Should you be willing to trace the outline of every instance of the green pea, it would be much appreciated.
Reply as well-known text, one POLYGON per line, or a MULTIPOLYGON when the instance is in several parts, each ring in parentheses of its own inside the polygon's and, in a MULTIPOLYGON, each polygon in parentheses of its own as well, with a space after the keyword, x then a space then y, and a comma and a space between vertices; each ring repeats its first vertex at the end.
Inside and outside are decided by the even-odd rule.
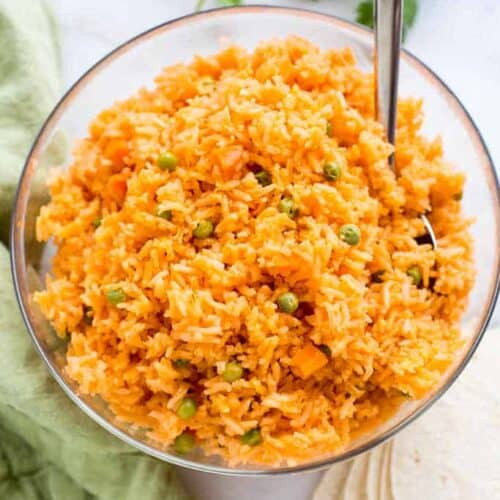
POLYGON ((94 228, 95 229, 96 229, 100 226, 102 222, 102 218, 101 217, 97 217, 97 218, 93 220, 92 224, 94 228))
POLYGON ((261 443, 262 442, 262 438, 261 433, 259 428, 254 428, 244 433, 241 437, 241 442, 244 444, 251 446, 255 446, 261 443))
POLYGON ((337 181, 341 176, 342 174, 342 170, 340 166, 340 165, 333 163, 326 163, 323 168, 323 172, 324 176, 327 180, 333 181, 337 181))
POLYGON ((332 352, 329 346, 325 344, 322 344, 318 346, 318 349, 323 352, 326 356, 330 358, 332 356, 332 352))
POLYGON ((254 173, 255 177, 260 185, 264 187, 270 185, 272 182, 272 177, 270 173, 268 171, 264 170, 259 170, 261 171, 254 173))
POLYGON ((353 246, 357 245, 360 241, 361 237, 360 229, 356 225, 352 224, 346 224, 341 226, 339 230, 339 235, 340 239, 349 245, 353 246))
POLYGON ((282 312, 291 314, 295 312, 299 305, 299 301, 297 295, 292 292, 285 292, 278 297, 277 302, 278 307, 282 312))
POLYGON ((407 271, 407 275, 410 276, 414 285, 417 286, 421 283, 422 278, 422 274, 420 268, 417 266, 411 266, 407 271))
POLYGON ((167 210, 164 210, 157 213, 157 216, 166 220, 169 221, 171 220, 173 215, 172 210, 167 210))
POLYGON ((83 318, 84 322, 88 325, 91 325, 93 320, 93 310, 91 307, 85 306, 84 305, 83 313, 84 311, 83 318))
POLYGON ((458 192, 460 193, 456 193, 453 195, 453 199, 456 201, 461 201, 463 197, 463 192, 458 192))
POLYGON ((176 156, 172 152, 168 151, 163 153, 158 157, 157 164, 162 170, 167 170, 172 173, 176 168, 178 161, 176 156))
POLYGON ((196 440, 193 434, 188 432, 184 432, 176 437, 174 441, 174 449, 176 453, 181 454, 186 454, 190 452, 194 448, 196 444, 196 440))
POLYGON ((244 371, 242 367, 238 362, 234 361, 229 361, 231 362, 227 362, 222 376, 225 381, 231 383, 240 379, 243 375, 244 371))
POLYGON ((190 364, 191 363, 187 360, 183 359, 177 359, 173 361, 173 363, 174 367, 178 369, 187 368, 190 364))
POLYGON ((181 402, 177 410, 178 417, 184 420, 188 420, 196 414, 197 409, 197 405, 196 401, 192 398, 186 396, 181 402))
POLYGON ((214 225, 212 221, 208 220, 204 220, 199 222, 193 232, 194 237, 198 239, 206 239, 212 236, 212 235, 214 231, 214 225))
POLYGON ((282 199, 281 199, 278 205, 278 210, 283 213, 287 214, 291 219, 295 218, 298 214, 298 210, 295 205, 293 200, 290 198, 286 197, 282 199))
POLYGON ((332 137, 333 135, 333 127, 331 122, 327 122, 326 129, 326 133, 328 137, 332 137))
POLYGON ((127 296, 125 292, 120 288, 116 289, 113 289, 109 290, 106 294, 107 299, 111 304, 116 305, 127 300, 127 296))
POLYGON ((383 275, 385 274, 385 270, 377 270, 371 275, 371 279, 373 283, 382 283, 383 281, 383 275))

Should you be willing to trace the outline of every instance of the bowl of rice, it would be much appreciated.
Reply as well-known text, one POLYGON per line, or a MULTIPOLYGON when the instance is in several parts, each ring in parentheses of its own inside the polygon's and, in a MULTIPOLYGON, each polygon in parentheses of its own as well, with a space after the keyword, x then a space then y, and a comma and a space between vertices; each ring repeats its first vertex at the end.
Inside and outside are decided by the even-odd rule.
POLYGON ((494 306, 498 290, 499 193, 494 168, 479 132, 458 99, 435 74, 409 53, 402 52, 396 145, 393 149, 374 117, 371 31, 334 17, 296 9, 247 7, 209 11, 163 24, 118 47, 87 72, 64 96, 44 125, 29 155, 19 186, 12 226, 12 269, 21 310, 37 350, 64 391, 90 417, 122 440, 160 459, 199 470, 229 474, 265 474, 318 468, 352 457, 388 439, 429 407, 455 381, 478 345, 494 306), (429 244, 419 215, 427 214, 437 235, 437 248, 429 244), (395 154, 396 174, 388 168, 388 157, 395 154))

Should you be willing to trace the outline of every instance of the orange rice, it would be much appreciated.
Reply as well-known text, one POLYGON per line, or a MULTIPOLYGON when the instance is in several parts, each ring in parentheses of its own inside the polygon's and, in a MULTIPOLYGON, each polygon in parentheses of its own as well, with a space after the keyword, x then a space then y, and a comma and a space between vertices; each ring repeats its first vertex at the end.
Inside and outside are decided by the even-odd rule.
POLYGON ((102 396, 117 417, 142 428, 159 444, 169 446, 180 433, 189 430, 206 453, 222 455, 230 463, 293 464, 336 452, 408 398, 421 398, 436 385, 462 345, 459 324, 474 278, 471 238, 458 201, 465 178, 444 160, 439 138, 430 141, 421 136, 422 103, 412 98, 399 103, 396 156, 397 178, 386 162, 393 150, 373 116, 373 77, 357 68, 351 49, 322 51, 302 38, 265 41, 252 52, 232 46, 211 57, 195 57, 191 63, 168 67, 155 79, 155 85, 101 112, 90 125, 88 136, 76 145, 70 170, 57 173, 50 181, 51 202, 41 210, 36 227, 39 240, 55 239, 58 249, 45 289, 34 298, 59 335, 69 337, 66 370, 83 394, 102 396), (415 239, 425 232, 418 214, 427 211, 439 239, 437 251, 415 239), (275 302, 280 294, 292 290, 301 302, 295 314, 282 313, 275 302), (346 223, 356 224, 362 233, 360 243, 352 247, 339 239, 339 228, 346 223), (179 403, 188 395, 197 401, 197 413, 187 421, 176 416, 179 403), (193 230, 201 219, 214 222, 214 236, 205 240, 193 239, 193 230), (222 377, 227 361, 237 361, 245 370, 239 381, 227 382, 222 377), (176 171, 160 170, 156 160, 163 151, 172 151, 178 159, 176 171), (292 197, 300 214, 294 219, 276 209, 282 196, 292 197), (329 182, 322 174, 325 161, 342 166, 341 179, 329 182), (242 434, 259 427, 263 441, 254 447, 242 442, 242 434), (106 299, 108 290, 119 288, 127 299, 115 306, 106 299), (272 175, 272 184, 261 187, 254 174, 261 167, 272 175), (406 270, 417 265, 422 273, 422 284, 416 287, 406 270), (156 215, 167 209, 173 213, 171 221, 156 215), (177 366, 176 359, 190 362, 186 368, 177 366))

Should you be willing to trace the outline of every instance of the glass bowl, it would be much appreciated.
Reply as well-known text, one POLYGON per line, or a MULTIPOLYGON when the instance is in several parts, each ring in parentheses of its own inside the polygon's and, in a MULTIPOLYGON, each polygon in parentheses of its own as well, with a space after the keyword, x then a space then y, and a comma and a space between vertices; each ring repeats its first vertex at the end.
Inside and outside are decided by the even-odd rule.
POLYGON ((55 335, 32 301, 33 292, 42 288, 54 249, 51 245, 40 245, 35 238, 35 220, 41 205, 47 202, 46 174, 49 167, 66 168, 70 159, 65 145, 85 136, 90 119, 117 99, 126 97, 142 86, 151 84, 153 78, 164 66, 181 61, 188 61, 196 54, 213 54, 229 41, 251 49, 261 40, 295 34, 306 38, 323 48, 352 46, 362 68, 370 70, 372 66, 373 39, 371 31, 335 17, 297 9, 249 6, 238 8, 213 10, 168 22, 139 35, 114 50, 83 75, 60 101, 43 126, 28 157, 21 178, 13 215, 11 241, 12 268, 17 295, 24 319, 36 348, 53 376, 78 407, 109 432, 142 451, 165 461, 203 471, 240 475, 272 474, 315 469, 351 458, 388 439, 422 413, 446 391, 464 368, 480 341, 494 307, 498 289, 500 216, 498 181, 486 147, 472 119, 454 94, 429 68, 408 52, 402 52, 400 84, 400 95, 423 97, 426 116, 423 133, 432 136, 441 133, 447 158, 460 168, 467 169, 467 180, 463 202, 467 214, 477 218, 472 232, 477 243, 475 256, 478 276, 463 323, 466 346, 433 392, 423 399, 406 404, 389 421, 353 442, 346 448, 333 455, 293 467, 230 467, 219 459, 196 452, 186 457, 180 457, 150 441, 141 430, 117 421, 101 399, 81 396, 73 383, 63 371, 65 346, 55 335))

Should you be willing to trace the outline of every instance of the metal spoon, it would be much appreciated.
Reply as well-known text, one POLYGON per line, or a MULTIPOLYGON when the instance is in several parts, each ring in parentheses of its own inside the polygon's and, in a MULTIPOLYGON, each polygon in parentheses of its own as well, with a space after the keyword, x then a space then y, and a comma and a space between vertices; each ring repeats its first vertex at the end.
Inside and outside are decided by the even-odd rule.
MULTIPOLYGON (((403 0, 376 0, 374 14, 375 36, 375 86, 376 118, 385 128, 388 140, 391 144, 395 145, 395 136, 397 105, 397 98, 402 21, 403 0)), ((431 224, 426 215, 422 214, 421 218, 426 230, 433 248, 437 248, 437 240, 431 224)), ((394 154, 389 157, 389 166, 394 173, 395 170, 395 158, 394 154)))

